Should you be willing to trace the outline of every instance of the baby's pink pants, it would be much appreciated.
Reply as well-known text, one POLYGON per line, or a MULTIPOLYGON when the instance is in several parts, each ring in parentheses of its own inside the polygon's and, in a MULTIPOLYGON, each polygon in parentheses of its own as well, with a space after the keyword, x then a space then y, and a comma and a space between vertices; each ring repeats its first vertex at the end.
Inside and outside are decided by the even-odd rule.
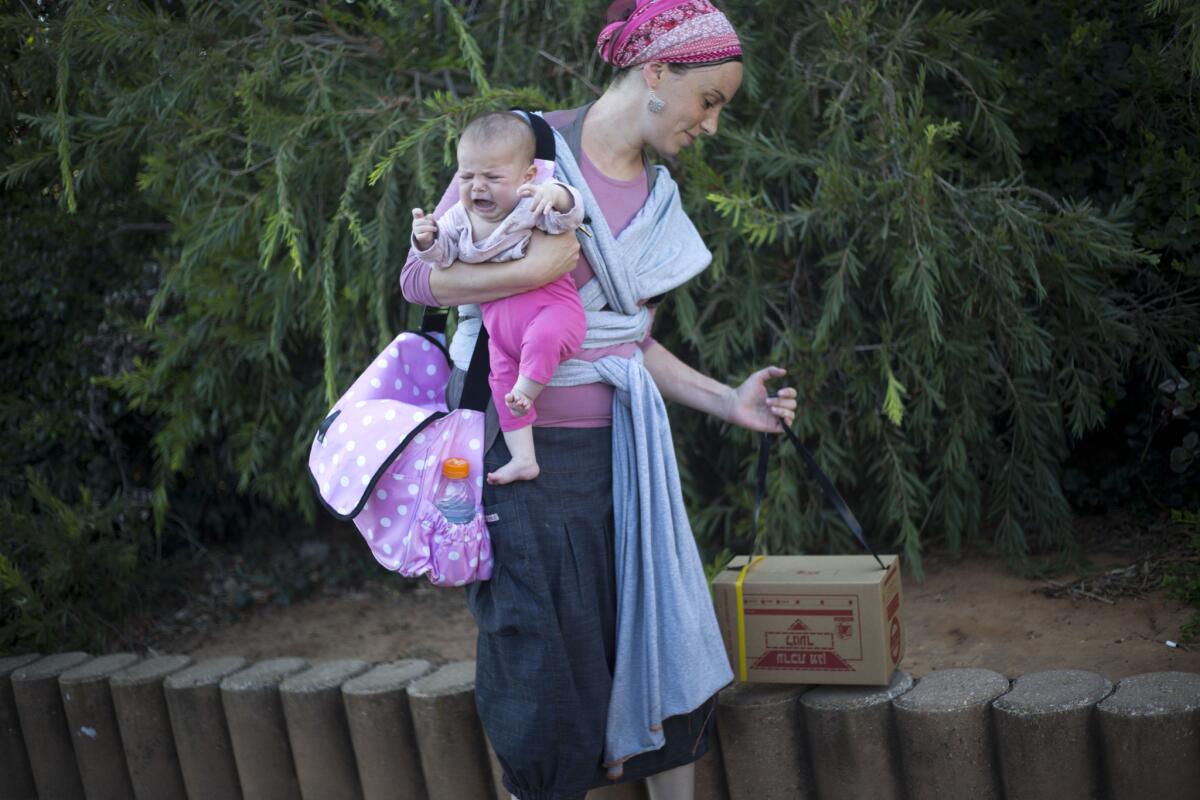
POLYGON ((519 375, 541 384, 547 384, 560 362, 578 353, 586 331, 586 318, 573 278, 568 274, 541 288, 482 304, 483 321, 489 335, 490 376, 489 381, 502 431, 509 431, 533 424, 536 419, 536 406, 521 417, 513 416, 504 401, 504 395, 512 389, 519 375))

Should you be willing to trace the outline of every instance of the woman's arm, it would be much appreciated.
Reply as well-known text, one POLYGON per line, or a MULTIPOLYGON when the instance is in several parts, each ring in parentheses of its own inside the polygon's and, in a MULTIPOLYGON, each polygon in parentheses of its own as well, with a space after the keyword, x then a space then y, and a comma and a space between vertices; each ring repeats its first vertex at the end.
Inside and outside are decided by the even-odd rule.
POLYGON ((723 420, 751 430, 766 432, 781 432, 780 421, 789 427, 793 422, 796 406, 796 389, 789 387, 781 388, 774 397, 768 397, 765 384, 767 380, 783 376, 786 371, 774 366, 762 369, 752 374, 737 388, 730 387, 698 372, 680 360, 659 343, 654 342, 643 353, 644 365, 650 373, 664 398, 713 415, 723 420))
POLYGON ((440 305, 455 305, 486 302, 538 288, 551 282, 569 272, 576 266, 579 256, 579 242, 572 234, 550 235, 534 229, 526 254, 523 258, 509 262, 476 264, 457 261, 447 269, 432 271, 429 277, 429 290, 440 305))
MULTIPOLYGON (((410 249, 400 277, 402 295, 410 302, 428 306, 455 305, 485 302, 531 290, 547 284, 573 269, 579 259, 579 243, 574 235, 549 236, 534 229, 525 258, 503 263, 473 264, 457 261, 445 269, 434 269, 418 257, 410 239, 410 249)), ((431 216, 436 221, 460 199, 457 184, 452 181, 431 216)))

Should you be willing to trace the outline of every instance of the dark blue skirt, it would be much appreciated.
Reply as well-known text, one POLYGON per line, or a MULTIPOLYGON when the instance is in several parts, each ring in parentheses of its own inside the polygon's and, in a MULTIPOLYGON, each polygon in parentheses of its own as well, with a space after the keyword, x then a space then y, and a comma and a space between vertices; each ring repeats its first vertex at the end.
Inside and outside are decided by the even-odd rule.
MULTIPOLYGON (((616 599, 612 489, 611 428, 534 428, 540 475, 536 480, 483 488, 491 536, 496 560, 491 580, 466 586, 466 599, 479 628, 475 690, 478 713, 502 767, 504 787, 521 800, 582 800, 587 790, 613 784, 602 765, 607 712, 615 654, 616 599)), ((665 747, 625 761, 622 782, 641 778, 695 761, 706 753, 715 720, 715 696, 692 712, 664 720, 665 747)), ((487 471, 507 463, 510 454, 499 436, 484 458, 487 471)))

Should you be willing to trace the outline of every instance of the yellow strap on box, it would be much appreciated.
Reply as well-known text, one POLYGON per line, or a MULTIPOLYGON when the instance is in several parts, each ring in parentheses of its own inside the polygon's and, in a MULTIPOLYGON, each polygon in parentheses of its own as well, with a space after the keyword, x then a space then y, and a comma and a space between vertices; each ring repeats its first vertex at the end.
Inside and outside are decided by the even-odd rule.
POLYGON ((766 556, 760 555, 752 558, 743 567, 740 572, 735 585, 737 610, 739 669, 740 682, 745 683, 747 679, 745 637, 743 583, 751 567, 766 556))

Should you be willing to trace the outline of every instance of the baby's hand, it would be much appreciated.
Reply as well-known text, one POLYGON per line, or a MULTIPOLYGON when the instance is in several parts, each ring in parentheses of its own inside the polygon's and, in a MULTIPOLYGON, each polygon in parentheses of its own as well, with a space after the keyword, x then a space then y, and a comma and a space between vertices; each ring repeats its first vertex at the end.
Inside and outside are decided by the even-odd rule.
POLYGON ((573 204, 573 199, 564 186, 554 181, 540 184, 527 183, 518 188, 518 195, 522 197, 532 197, 534 201, 533 212, 535 216, 539 216, 552 209, 562 213, 570 210, 573 204))
POLYGON ((412 208, 413 224, 412 236, 415 242, 421 250, 426 250, 431 246, 437 235, 438 230, 436 221, 426 216, 421 208, 412 208))

